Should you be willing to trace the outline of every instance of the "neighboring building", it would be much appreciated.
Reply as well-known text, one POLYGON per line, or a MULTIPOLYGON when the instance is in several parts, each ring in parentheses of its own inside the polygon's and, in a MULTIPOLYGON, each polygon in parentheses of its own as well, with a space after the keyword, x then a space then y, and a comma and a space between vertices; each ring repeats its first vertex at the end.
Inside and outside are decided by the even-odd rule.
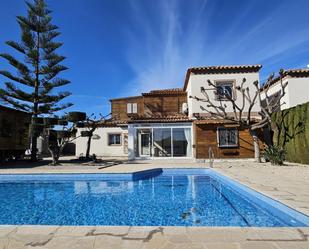
POLYGON ((23 155, 29 144, 29 126, 31 118, 31 114, 3 106, 0 105, 0 161, 9 158, 15 157, 19 157, 23 155))
MULTIPOLYGON (((222 66, 190 68, 187 72, 183 88, 157 90, 153 90, 147 93, 143 93, 139 96, 111 99, 112 119, 105 123, 95 132, 100 139, 91 141, 91 153, 100 156, 119 156, 131 159, 146 158, 188 158, 205 159, 209 157, 209 149, 211 148, 215 158, 247 158, 254 157, 253 141, 248 131, 233 123, 211 117, 199 107, 204 104, 189 97, 201 95, 200 90, 202 86, 208 88, 207 79, 214 82, 219 86, 214 89, 206 89, 209 95, 214 102, 223 98, 223 93, 220 97, 220 92, 224 91, 230 93, 237 102, 241 100, 236 91, 236 87, 246 78, 250 93, 254 95, 256 90, 252 83, 259 80, 259 71, 262 65, 245 65, 241 66, 222 66)), ((87 138, 77 139, 77 156, 85 153, 87 138)), ((257 118, 259 109, 255 107, 252 113, 253 117, 257 118)), ((233 112, 230 106, 227 110, 233 112)))
MULTIPOLYGON (((309 84, 309 69, 308 68, 304 69, 294 69, 284 70, 283 73, 284 76, 282 80, 282 84, 288 83, 285 89, 285 95, 281 100, 280 106, 280 110, 287 109, 304 103, 309 102, 309 95, 307 91, 309 84)), ((267 93, 270 98, 276 98, 281 91, 281 81, 279 75, 267 84, 269 85, 265 85, 261 88, 262 90, 262 102, 265 101, 265 97, 266 89, 268 89, 267 93)))

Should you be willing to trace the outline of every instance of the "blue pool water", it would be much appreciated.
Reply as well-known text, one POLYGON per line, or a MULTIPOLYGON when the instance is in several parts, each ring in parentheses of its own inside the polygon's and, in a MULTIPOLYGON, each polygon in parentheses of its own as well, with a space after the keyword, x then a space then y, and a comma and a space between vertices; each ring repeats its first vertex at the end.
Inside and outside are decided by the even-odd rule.
POLYGON ((251 226, 260 227, 307 226, 307 217, 281 204, 266 200, 266 204, 253 194, 236 187, 228 180, 211 170, 159 170, 133 175, 129 174, 47 175, 0 175, 0 224, 32 224, 55 225, 121 225, 144 226, 240 226, 244 227, 251 226))

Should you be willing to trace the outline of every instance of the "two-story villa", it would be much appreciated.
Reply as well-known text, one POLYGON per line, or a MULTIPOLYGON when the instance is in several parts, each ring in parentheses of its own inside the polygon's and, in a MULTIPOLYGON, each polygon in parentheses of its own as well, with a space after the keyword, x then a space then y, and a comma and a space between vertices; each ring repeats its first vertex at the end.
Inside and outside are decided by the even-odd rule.
MULTIPOLYGON (((101 138, 92 141, 91 152, 99 156, 122 156, 130 159, 147 158, 185 158, 206 159, 209 155, 209 148, 213 151, 215 158, 250 158, 254 156, 253 141, 247 130, 240 128, 237 124, 210 117, 201 107, 204 103, 197 101, 189 96, 201 96, 200 87, 208 87, 207 79, 213 81, 216 85, 216 89, 208 89, 209 95, 213 101, 224 101, 222 92, 229 92, 237 102, 242 100, 237 94, 236 87, 246 78, 249 91, 253 93, 256 89, 252 83, 259 79, 259 71, 262 65, 244 65, 242 66, 219 66, 191 68, 187 71, 183 88, 159 90, 153 90, 138 96, 121 98, 111 99, 112 119, 95 132, 101 138)), ((85 154, 86 138, 80 138, 76 144, 76 155, 85 154)), ((252 111, 258 117, 257 108, 252 111)), ((230 106, 227 110, 233 112, 230 106)), ((225 100, 226 105, 230 103, 225 100)))

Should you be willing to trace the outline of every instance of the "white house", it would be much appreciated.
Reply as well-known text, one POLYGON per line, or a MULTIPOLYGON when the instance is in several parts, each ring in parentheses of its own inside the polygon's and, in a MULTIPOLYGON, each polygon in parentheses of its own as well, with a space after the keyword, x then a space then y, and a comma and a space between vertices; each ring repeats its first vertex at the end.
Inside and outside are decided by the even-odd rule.
MULTIPOLYGON (((213 152, 215 158, 247 158, 254 157, 253 141, 248 129, 241 127, 236 123, 212 117, 200 107, 207 104, 190 97, 194 96, 202 98, 201 87, 205 88, 210 99, 215 105, 221 102, 227 105, 227 112, 233 112, 231 103, 225 99, 227 92, 235 100, 237 104, 241 105, 243 100, 236 88, 246 79, 246 86, 251 96, 255 95, 257 88, 253 83, 259 80, 259 71, 262 65, 237 65, 235 66, 221 66, 195 67, 187 70, 183 88, 155 90, 137 96, 111 99, 111 105, 112 119, 95 131, 96 139, 92 140, 90 154, 106 157, 125 157, 129 159, 147 158, 151 159, 162 158, 184 158, 205 159, 209 157, 209 150, 213 152), (209 86, 207 82, 209 79, 216 86, 209 86)), ((309 85, 309 69, 285 70, 283 82, 288 81, 286 97, 282 100, 286 103, 282 108, 288 108, 309 101, 309 95, 306 91, 309 85)), ((76 142, 76 157, 86 153, 87 138, 79 138, 76 142)), ((274 94, 280 90, 278 77, 270 83, 269 94, 274 94)), ((254 105, 251 114, 251 118, 260 118, 258 113, 260 109, 259 105, 254 105)), ((244 111, 247 109, 249 103, 246 101, 244 111)))
MULTIPOLYGON (((97 139, 91 142, 91 154, 107 157, 126 157, 130 159, 147 158, 151 159, 162 158, 188 158, 203 159, 208 158, 208 152, 211 147, 216 158, 244 158, 253 157, 254 153, 252 142, 247 130, 214 118, 200 121, 199 117, 208 114, 200 108, 203 103, 189 97, 192 96, 201 97, 201 87, 205 87, 212 101, 219 103, 219 99, 228 105, 228 112, 233 112, 229 102, 225 100, 223 92, 228 93, 239 103, 242 99, 236 91, 236 87, 241 84, 244 77, 252 97, 256 91, 253 82, 258 81, 261 65, 241 65, 239 66, 217 66, 190 68, 187 72, 183 88, 155 90, 137 96, 112 99, 111 104, 112 120, 95 131, 97 139), (208 89, 207 80, 214 82, 216 86, 208 89)), ((86 154, 87 138, 78 138, 76 145, 76 155, 86 154)), ((256 105, 253 110, 253 114, 258 113, 259 109, 256 105)))
MULTIPOLYGON (((281 100, 281 110, 287 109, 304 103, 309 102, 309 93, 307 92, 309 89, 309 69, 307 68, 305 69, 294 69, 284 70, 283 73, 284 76, 282 80, 282 84, 288 83, 285 89, 285 96, 281 100)), ((266 85, 262 87, 262 94, 261 96, 263 101, 265 98, 265 93, 267 88, 269 87, 267 93, 269 97, 274 96, 281 91, 281 86, 280 77, 276 77, 270 82, 266 85)))

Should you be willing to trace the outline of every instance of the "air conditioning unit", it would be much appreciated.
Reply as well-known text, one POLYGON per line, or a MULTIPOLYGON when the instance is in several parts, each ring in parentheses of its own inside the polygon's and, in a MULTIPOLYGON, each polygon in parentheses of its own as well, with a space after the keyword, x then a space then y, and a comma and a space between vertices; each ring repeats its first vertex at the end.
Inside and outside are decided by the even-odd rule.
POLYGON ((188 105, 186 102, 182 104, 182 113, 187 114, 188 112, 188 105))

